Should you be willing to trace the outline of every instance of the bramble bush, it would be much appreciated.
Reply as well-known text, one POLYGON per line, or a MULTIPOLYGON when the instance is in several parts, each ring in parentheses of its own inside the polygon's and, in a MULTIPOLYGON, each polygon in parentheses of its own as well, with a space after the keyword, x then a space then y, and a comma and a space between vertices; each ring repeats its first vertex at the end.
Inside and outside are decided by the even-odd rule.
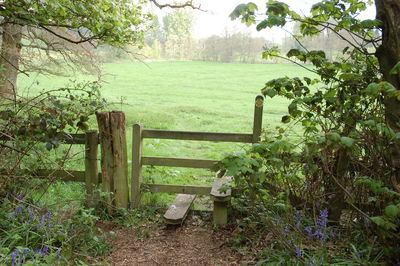
POLYGON ((87 130, 90 116, 103 107, 106 103, 100 96, 99 89, 100 85, 96 81, 86 83, 73 83, 63 88, 43 92, 34 97, 26 98, 18 96, 14 99, 2 98, 0 102, 0 206, 1 210, 0 217, 0 264, 13 265, 39 265, 83 263, 79 260, 87 261, 87 256, 94 257, 105 253, 109 247, 104 241, 103 233, 94 225, 98 219, 92 209, 84 208, 81 200, 75 198, 76 204, 70 204, 68 208, 58 208, 60 202, 50 205, 46 204, 44 196, 51 185, 59 180, 50 175, 46 180, 38 181, 29 176, 25 170, 33 172, 38 169, 44 169, 65 170, 70 162, 78 155, 83 153, 63 143, 63 139, 72 138, 72 134, 87 130))
MULTIPOLYGON (((400 188, 391 159, 391 151, 400 144, 400 134, 388 127, 385 115, 385 100, 394 97, 400 98, 400 91, 382 78, 377 58, 370 51, 379 44, 380 35, 376 33, 379 29, 380 20, 360 20, 357 15, 368 6, 362 1, 345 0, 333 1, 326 0, 313 5, 310 16, 299 15, 282 2, 272 1, 267 2, 266 17, 256 24, 258 30, 277 26, 282 27, 289 21, 300 22, 300 35, 293 36, 299 42, 300 48, 291 50, 285 55, 281 55, 277 47, 266 48, 263 58, 273 57, 284 58, 309 70, 319 78, 301 77, 283 77, 268 81, 261 93, 271 98, 279 96, 290 100, 288 114, 282 117, 282 123, 288 125, 275 128, 275 133, 266 135, 262 142, 254 145, 244 153, 233 153, 222 160, 221 166, 234 176, 234 184, 239 191, 238 207, 244 216, 252 217, 250 224, 268 225, 281 246, 290 247, 298 262, 311 264, 334 263, 356 264, 361 263, 399 263, 400 213, 400 188), (349 42, 349 46, 343 50, 341 56, 329 61, 323 51, 310 51, 301 44, 301 37, 322 34, 330 30, 349 42), (293 219, 299 211, 310 223, 299 228, 293 219), (329 238, 324 229, 333 232, 341 232, 341 239, 329 238), (300 139, 290 137, 292 127, 303 133, 300 139), (288 213, 280 224, 270 217, 282 217, 282 213, 288 213), (326 243, 317 248, 313 243, 318 241, 326 243)), ((249 24, 255 24, 257 5, 251 3, 239 5, 230 16, 249 24)), ((399 66, 391 71, 397 75, 399 66)))

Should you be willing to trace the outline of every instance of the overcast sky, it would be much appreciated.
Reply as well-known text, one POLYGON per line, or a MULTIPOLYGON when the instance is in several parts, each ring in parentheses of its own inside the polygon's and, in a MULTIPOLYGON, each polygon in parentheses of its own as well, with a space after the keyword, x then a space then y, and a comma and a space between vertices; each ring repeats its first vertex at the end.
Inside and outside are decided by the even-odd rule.
MULTIPOLYGON (((199 39, 213 35, 221 35, 227 27, 229 30, 244 31, 250 31, 253 36, 261 36, 271 41, 278 42, 286 35, 282 30, 276 29, 270 30, 270 29, 259 32, 255 31, 255 25, 250 26, 249 28, 237 21, 233 21, 229 18, 229 14, 233 11, 236 6, 242 3, 255 2, 258 6, 260 11, 264 10, 265 4, 268 0, 197 0, 197 3, 200 3, 202 9, 207 12, 195 11, 195 16, 196 18, 194 30, 194 37, 199 39)), ((290 5, 293 10, 301 13, 308 14, 311 6, 315 3, 321 0, 280 0, 290 5)), ((375 18, 375 11, 373 5, 363 14, 362 18, 375 18)), ((289 31, 293 25, 288 25, 289 31)), ((168 10, 166 10, 161 13, 168 12, 168 10)))

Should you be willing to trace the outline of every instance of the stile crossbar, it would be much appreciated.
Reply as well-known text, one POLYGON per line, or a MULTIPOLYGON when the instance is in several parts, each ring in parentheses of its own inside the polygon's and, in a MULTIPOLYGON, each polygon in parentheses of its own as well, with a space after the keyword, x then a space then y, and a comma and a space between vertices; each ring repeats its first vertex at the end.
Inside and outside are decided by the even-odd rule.
POLYGON ((142 177, 142 165, 177 167, 198 168, 212 169, 219 162, 215 160, 178 158, 156 157, 149 157, 143 156, 143 138, 160 139, 187 140, 205 141, 226 142, 255 143, 259 142, 262 128, 262 121, 264 98, 260 94, 255 100, 253 128, 253 132, 248 134, 238 133, 195 132, 191 131, 172 131, 166 130, 144 129, 142 124, 134 124, 133 129, 132 152, 132 169, 131 192, 131 207, 136 208, 140 205, 140 197, 141 191, 145 191, 155 193, 180 193, 175 201, 180 203, 173 204, 165 216, 167 223, 181 223, 186 215, 188 210, 195 197, 183 197, 182 194, 195 195, 209 195, 213 198, 214 204, 214 223, 222 225, 227 224, 227 207, 229 202, 231 191, 229 190, 223 194, 219 193, 219 188, 230 181, 230 177, 217 178, 213 186, 197 186, 185 185, 163 184, 149 184, 141 183, 142 177), (178 205, 187 209, 175 210, 178 205), (179 217, 173 217, 174 213, 179 213, 179 217))

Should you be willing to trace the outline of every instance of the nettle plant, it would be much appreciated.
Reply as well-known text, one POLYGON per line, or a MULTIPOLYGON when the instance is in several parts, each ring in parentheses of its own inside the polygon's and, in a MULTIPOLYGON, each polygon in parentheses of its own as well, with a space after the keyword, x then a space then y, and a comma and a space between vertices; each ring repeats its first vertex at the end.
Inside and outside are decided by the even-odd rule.
MULTIPOLYGON (((257 30, 275 27, 282 27, 291 20, 300 24, 300 33, 292 36, 298 41, 298 49, 291 49, 286 55, 282 55, 277 47, 267 48, 263 54, 264 58, 274 57, 283 58, 308 69, 311 77, 283 77, 268 81, 262 91, 264 95, 272 98, 278 96, 289 99, 288 114, 282 117, 282 122, 293 126, 304 134, 299 141, 289 137, 284 127, 277 127, 275 135, 266 137, 262 143, 255 145, 244 154, 232 154, 222 161, 223 166, 234 175, 236 184, 249 199, 262 201, 266 199, 288 202, 293 206, 307 210, 320 210, 328 208, 330 222, 339 224, 345 210, 355 210, 347 222, 368 219, 377 225, 383 239, 398 239, 400 224, 400 189, 394 177, 396 172, 391 166, 389 149, 400 142, 400 135, 387 126, 385 118, 385 99, 392 97, 400 98, 400 92, 389 82, 384 81, 379 71, 379 64, 374 52, 380 41, 380 20, 362 20, 358 18, 359 13, 367 8, 367 4, 362 1, 352 0, 326 0, 312 6, 310 16, 301 15, 291 10, 287 4, 276 1, 268 1, 265 16, 260 22, 257 15, 257 30), (349 45, 332 60, 328 60, 323 50, 308 50, 301 42, 302 38, 322 34, 328 31, 333 32, 349 45)), ((232 19, 238 18, 248 25, 256 23, 257 6, 252 3, 239 5, 231 14, 232 19)), ((399 64, 391 70, 393 74, 399 73, 399 64)))

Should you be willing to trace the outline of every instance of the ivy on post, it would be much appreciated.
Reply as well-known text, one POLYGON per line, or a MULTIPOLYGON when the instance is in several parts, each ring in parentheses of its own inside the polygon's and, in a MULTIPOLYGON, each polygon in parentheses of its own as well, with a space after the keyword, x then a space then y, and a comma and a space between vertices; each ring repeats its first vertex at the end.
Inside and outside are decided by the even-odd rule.
POLYGON ((117 111, 113 111, 111 112, 100 112, 96 114, 99 130, 101 149, 101 162, 103 191, 110 193, 105 198, 109 213, 115 208, 128 208, 129 197, 128 186, 128 171, 127 152, 126 135, 125 116, 123 112, 117 111))

